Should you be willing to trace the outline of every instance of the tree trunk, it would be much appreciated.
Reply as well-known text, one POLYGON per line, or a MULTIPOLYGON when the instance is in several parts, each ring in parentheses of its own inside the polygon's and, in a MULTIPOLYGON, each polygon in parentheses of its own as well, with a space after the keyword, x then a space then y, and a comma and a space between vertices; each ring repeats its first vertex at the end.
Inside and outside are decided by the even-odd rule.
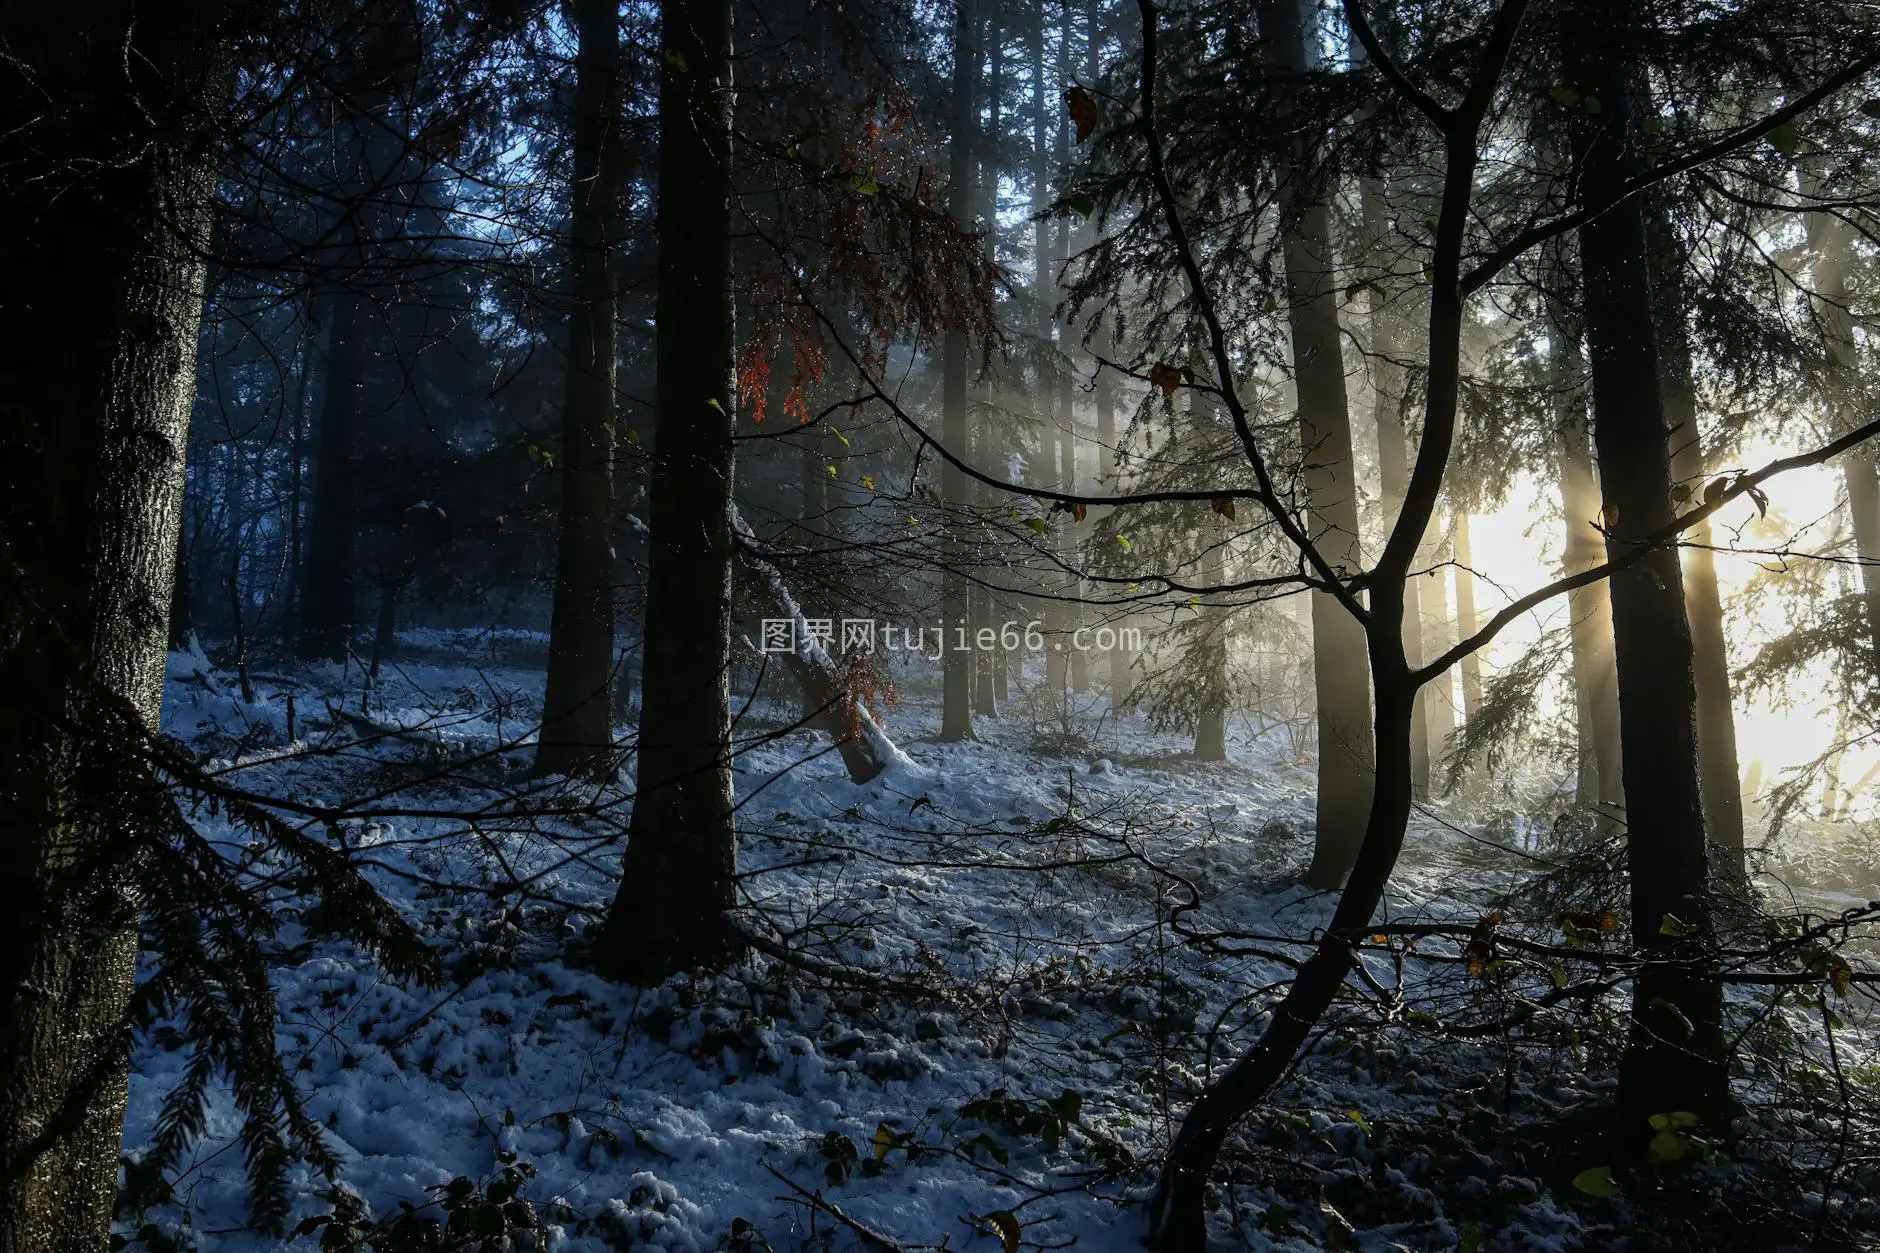
POLYGON ((580 0, 576 10, 578 33, 570 268, 574 304, 570 314, 559 475, 561 493, 556 570, 543 720, 533 773, 603 775, 612 771, 612 702, 614 655, 614 557, 611 543, 617 300, 610 242, 618 211, 618 115, 621 101, 619 17, 617 0, 580 0))
MULTIPOLYGON (((1202 628, 1200 647, 1202 651, 1203 695, 1196 716, 1193 757, 1200 762, 1223 762, 1227 760, 1226 728, 1228 685, 1226 631, 1228 611, 1225 606, 1210 603, 1201 606, 1202 628)), ((1203 524, 1202 540, 1205 547, 1201 564, 1202 582, 1209 588, 1220 587, 1226 580, 1224 546, 1227 540, 1224 527, 1203 524)))
MULTIPOLYGON (((1642 1151, 1652 1114, 1689 1110, 1713 1133, 1727 1126, 1728 1082, 1721 1030, 1722 996, 1716 973, 1708 891, 1709 860, 1698 771, 1692 641, 1676 547, 1656 548, 1610 579, 1618 681, 1633 943, 1644 960, 1633 981, 1631 1027, 1620 1076, 1619 1125, 1623 1149, 1642 1151)), ((1576 80, 1605 104, 1583 122, 1591 144, 1582 193, 1589 203, 1617 203, 1579 230, 1587 339, 1590 347, 1595 436, 1610 556, 1632 557, 1642 539, 1673 519, 1672 478, 1653 317, 1646 226, 1639 198, 1619 201, 1619 192, 1635 169, 1628 34, 1636 28, 1636 0, 1582 0, 1572 48, 1579 61, 1576 80)))
MULTIPOLYGON (((1852 247, 1851 230, 1833 213, 1805 214, 1809 246, 1813 254, 1814 307, 1831 365, 1828 401, 1839 430, 1851 425, 1856 417, 1849 394, 1859 387, 1848 274, 1852 247)), ((1858 560, 1870 644, 1869 672, 1880 677, 1880 480, 1871 443, 1844 453, 1842 467, 1858 560)), ((1803 168, 1803 189, 1812 196, 1825 194, 1812 168, 1803 168)))
POLYGON ((14 122, 0 142, 7 233, 0 241, 7 291, 0 308, 0 550, 0 686, 11 704, 0 738, 0 992, 0 1249, 37 1253, 96 1253, 109 1239, 127 1092, 129 1027, 126 1019, 139 940, 138 873, 151 780, 119 712, 127 700, 150 731, 158 726, 196 354, 219 149, 215 110, 226 89, 224 6, 177 0, 155 6, 120 4, 10 6, 0 17, 0 112, 14 122))
POLYGON ((396 649, 396 635, 398 583, 388 578, 380 585, 369 673, 370 681, 376 686, 382 665, 393 657, 396 649))
MULTIPOLYGON (((942 468, 942 496, 956 512, 950 524, 949 561, 943 576, 943 703, 940 741, 957 742, 975 738, 972 722, 974 651, 955 646, 958 630, 968 626, 970 614, 965 544, 959 537, 969 499, 966 476, 958 466, 948 461, 942 468)), ((976 148, 978 56, 974 0, 956 0, 953 77, 953 130, 950 146, 950 186, 948 210, 957 228, 966 229, 973 215, 976 195, 974 181, 976 148)), ((943 440, 949 450, 962 457, 969 453, 968 381, 970 344, 960 331, 945 334, 943 369, 943 440)))
MULTIPOLYGON (((1059 331, 1060 357, 1056 404, 1064 491, 1078 492, 1076 416, 1072 356, 1074 349, 1073 327, 1067 319, 1059 331)), ((1070 691, 1085 692, 1089 686, 1088 657, 1076 644, 1075 637, 1084 620, 1083 582, 1073 577, 1067 590, 1073 598, 1062 605, 1070 691)), ((1071 83, 1075 68, 1072 56, 1071 5, 1065 3, 1056 52, 1056 78, 1061 85, 1071 83)), ((1069 172, 1072 159, 1070 111, 1061 104, 1057 112, 1056 163, 1061 174, 1069 172)), ((1067 265, 1077 248, 1077 228, 1069 215, 1058 218, 1058 266, 1067 265)), ((1081 529, 1072 521, 1065 527, 1066 537, 1074 554, 1081 529)))
MULTIPOLYGON (((1401 411, 1405 373, 1401 364, 1406 350, 1402 312, 1391 303, 1406 298, 1393 284, 1386 285, 1384 265, 1376 264, 1370 301, 1371 357, 1369 369, 1373 390, 1373 418, 1377 436, 1383 516, 1388 527, 1400 511, 1409 478, 1409 451, 1401 411)), ((1418 795, 1427 795, 1431 783, 1431 756, 1427 692, 1418 691, 1416 714, 1411 721, 1411 775, 1418 795)), ((1365 238, 1372 250, 1383 251, 1389 222, 1383 182, 1367 178, 1360 184, 1365 238)), ((1420 580, 1411 579, 1405 589, 1404 646, 1411 665, 1421 665, 1424 653, 1420 580)))
POLYGON ((1405 674, 1398 636, 1380 633, 1371 640, 1372 666, 1380 677, 1374 726, 1379 753, 1364 841, 1325 937, 1299 970, 1256 1045, 1199 1096, 1182 1121, 1150 1204, 1150 1243, 1168 1253, 1202 1253, 1207 1244, 1204 1192, 1228 1131, 1284 1077, 1345 980, 1353 962, 1353 942, 1370 922, 1402 844, 1413 800, 1409 746, 1415 696, 1405 674), (1393 649, 1397 674, 1390 669, 1393 649))
MULTIPOLYGON (((1589 440, 1582 330, 1567 290, 1578 288, 1558 245, 1554 250, 1553 277, 1559 292, 1548 299, 1550 381, 1558 440, 1559 472, 1565 533, 1564 574, 1572 575, 1595 568, 1605 557, 1600 528, 1600 494, 1589 440)), ((1573 589, 1568 595, 1576 723, 1576 803, 1615 819, 1623 810, 1619 740, 1617 680, 1614 666, 1610 588, 1604 581, 1573 589)))
MULTIPOLYGON (((1741 788, 1727 641, 1715 560, 1712 523, 1707 518, 1688 531, 1680 562, 1692 638, 1700 780, 1707 836, 1719 852, 1718 862, 1740 876, 1745 868, 1741 788)), ((1650 198, 1647 225, 1656 335, 1660 349, 1660 387, 1670 441, 1672 478, 1691 493, 1689 499, 1701 499, 1708 467, 1701 434, 1689 342, 1682 243, 1667 216, 1661 193, 1650 198)))
MULTIPOLYGON (((1282 207, 1292 362, 1302 448, 1308 451, 1303 476, 1312 538, 1332 568, 1355 573, 1361 569, 1357 499, 1328 206, 1298 193, 1312 155, 1302 147, 1282 183, 1282 207)), ((1312 593, 1314 672, 1319 731, 1315 851, 1306 879, 1316 887, 1335 887, 1345 880, 1363 838, 1372 784, 1371 704, 1363 628, 1327 592, 1312 593)), ((1316 63, 1316 23, 1302 0, 1263 0, 1260 25, 1282 66, 1302 75, 1316 63)))
MULTIPOLYGON (((1453 512, 1453 549, 1456 598, 1456 620, 1459 639, 1471 638, 1481 627, 1476 604, 1470 516, 1466 508, 1456 507, 1453 512)), ((1460 664, 1463 719, 1465 723, 1476 715, 1483 701, 1483 685, 1480 655, 1471 652, 1460 664)))
POLYGON ((305 660, 326 659, 343 663, 350 653, 357 612, 357 559, 359 451, 356 444, 364 326, 357 292, 331 289, 322 298, 327 360, 306 538, 306 560, 299 609, 298 655, 305 660))
MULTIPOLYGON (((1601 582, 1575 589, 1568 594, 1577 732, 1576 801, 1582 806, 1596 807, 1611 818, 1623 811, 1617 678, 1614 664, 1611 596, 1607 583, 1601 582)), ((1598 528, 1601 507, 1599 489, 1583 417, 1575 413, 1560 425, 1560 469, 1566 530, 1565 573, 1570 575, 1592 569, 1604 560, 1604 546, 1598 528)))
MULTIPOLYGON (((307 341, 307 327, 304 319, 297 334, 296 383, 291 412, 290 456, 285 549, 286 597, 280 622, 280 638, 283 648, 290 652, 295 649, 300 631, 304 576, 302 522, 305 506, 303 477, 306 454, 305 437, 314 353, 307 341)), ((309 300, 303 317, 310 318, 313 305, 309 300)))
POLYGON ((656 379, 657 424, 649 497, 649 562, 637 791, 619 892, 608 919, 597 958, 608 974, 642 983, 731 960, 743 945, 727 914, 735 904, 736 845, 733 818, 729 690, 733 535, 732 512, 734 406, 730 146, 732 107, 730 0, 670 0, 662 9, 656 379))
MULTIPOLYGON (((1005 83, 1004 29, 996 5, 983 5, 982 54, 989 58, 985 141, 976 145, 979 218, 985 224, 984 253, 987 262, 997 264, 999 151, 1003 138, 1002 106, 1005 83)), ((1005 663, 1001 644, 974 650, 973 715, 996 718, 999 714, 1000 678, 1005 663)), ((971 425, 976 464, 989 469, 1003 463, 1005 446, 993 415, 995 390, 990 378, 982 384, 979 407, 971 425)), ((982 586, 974 596, 976 626, 981 630, 991 629, 996 641, 1000 625, 997 614, 999 600, 990 587, 982 586)), ((974 497, 982 510, 992 507, 995 498, 992 487, 977 482, 974 497)))
POLYGON ((772 652, 799 686, 803 708, 811 726, 831 736, 854 784, 868 783, 891 765, 909 762, 864 704, 846 691, 840 671, 820 640, 810 633, 808 623, 778 569, 752 549, 755 539, 741 519, 734 516, 734 524, 743 539, 736 569, 737 584, 769 617, 788 620, 793 625, 792 648, 772 652))
MULTIPOLYGON (((1432 524, 1426 532, 1424 544, 1416 560, 1416 568, 1427 571, 1419 598, 1424 609, 1422 637, 1427 656, 1438 656, 1454 643, 1454 622, 1450 614, 1449 582, 1451 570, 1444 562, 1444 546, 1440 527, 1432 524)), ((1456 701, 1455 672, 1453 666, 1428 682, 1420 692, 1427 712, 1433 764, 1445 757, 1447 741, 1456 729, 1456 701)))

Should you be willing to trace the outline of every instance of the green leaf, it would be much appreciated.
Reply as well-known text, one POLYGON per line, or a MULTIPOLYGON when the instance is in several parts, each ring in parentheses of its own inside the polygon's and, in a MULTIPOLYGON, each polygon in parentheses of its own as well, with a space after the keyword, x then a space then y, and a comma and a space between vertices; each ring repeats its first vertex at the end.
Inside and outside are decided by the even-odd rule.
POLYGON ((1647 1007, 1657 1009, 1673 1019, 1678 1025, 1683 1039, 1687 1041, 1694 1038, 1695 1031, 1693 1026, 1681 1007, 1668 998, 1660 996, 1650 998, 1647 1003, 1647 1007))
POLYGON ((1665 1112, 1651 1115, 1648 1121, 1650 1126, 1656 1131, 1692 1129, 1701 1125, 1701 1120, 1696 1113, 1688 1111, 1665 1112))
POLYGON ((880 190, 880 185, 873 175, 859 172, 851 176, 851 185, 860 194, 864 196, 871 196, 877 194, 880 190))
POLYGON ((1880 99, 1870 99, 1858 106, 1858 111, 1863 115, 1872 119, 1880 120, 1880 99))
POLYGON ((1132 544, 1130 540, 1126 535, 1118 534, 1115 538, 1125 553, 1130 552, 1132 548, 1132 544))
POLYGON ((1049 527, 1048 519, 1041 517, 1035 517, 1027 520, 1027 525, 1036 535, 1042 535, 1046 533, 1049 527))
POLYGON ((1569 107, 1579 102, 1580 94, 1575 88, 1567 84, 1556 84, 1548 89, 1548 95, 1555 103, 1569 107))
POLYGON ((1661 1130, 1652 1137, 1647 1146, 1647 1160, 1654 1162, 1666 1162, 1677 1161, 1692 1155, 1697 1148, 1689 1137, 1674 1130, 1661 1130))
POLYGON ((1572 1179, 1572 1186, 1583 1193, 1600 1198, 1610 1198, 1622 1195, 1623 1190, 1614 1179, 1610 1166, 1595 1166, 1581 1172, 1572 1179))
POLYGON ((1698 927, 1683 922, 1670 913, 1666 913, 1663 917, 1659 929, 1660 934, 1676 938, 1682 938, 1690 936, 1696 933, 1698 927))
POLYGON ((1095 209, 1094 198, 1087 194, 1079 194, 1067 198, 1065 202, 1066 206, 1079 216, 1087 219, 1093 216, 1095 209))
POLYGON ((1793 121, 1785 121, 1767 133, 1765 137, 1772 147, 1785 156, 1793 156, 1799 146, 1799 135, 1793 121))

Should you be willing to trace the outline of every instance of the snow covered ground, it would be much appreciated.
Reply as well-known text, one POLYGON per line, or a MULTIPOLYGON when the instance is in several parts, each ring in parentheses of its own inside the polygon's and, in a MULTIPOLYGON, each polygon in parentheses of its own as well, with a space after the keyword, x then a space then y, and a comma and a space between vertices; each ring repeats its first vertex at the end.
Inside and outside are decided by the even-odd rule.
MULTIPOLYGON (((374 1216, 435 1204, 460 1177, 500 1204, 515 1189, 556 1249, 783 1250, 864 1245, 861 1227, 906 1246, 1136 1251, 1152 1166, 1201 1069, 1228 1061, 1332 902, 1295 885, 1308 852, 1312 773, 1278 732, 1251 742, 1239 728, 1226 766, 1196 765, 1181 740, 1106 719, 1076 757, 1031 752, 1039 731, 1015 716, 983 727, 979 744, 934 745, 928 709, 892 712, 886 724, 915 762, 858 788, 816 735, 788 730, 784 704, 755 703, 738 723, 743 887, 771 934, 813 969, 788 968, 762 953, 726 974, 645 991, 609 984, 581 966, 588 933, 614 896, 625 806, 584 818, 513 819, 517 797, 553 808, 594 794, 534 790, 517 737, 539 713, 539 671, 510 667, 494 639, 476 664, 395 666, 370 699, 371 723, 424 729, 359 745, 357 721, 331 727, 322 687, 359 707, 358 671, 297 674, 297 752, 284 750, 287 679, 262 680, 256 704, 241 703, 230 677, 173 656, 167 728, 220 756, 228 782, 307 803, 478 812, 476 820, 383 816, 348 823, 343 837, 444 956, 450 977, 430 990, 388 982, 367 955, 286 929, 276 968, 281 1043, 345 1167, 344 1183, 374 1216), (1210 944, 1185 941, 1179 930, 1234 934, 1210 944)), ((1350 1214, 1353 1248, 1568 1248, 1614 1219, 1613 1202, 1566 1193, 1514 1162, 1453 1173, 1479 1109, 1506 1099, 1494 1042, 1443 1073, 1418 1063, 1424 1037, 1405 1027, 1330 1041, 1264 1115, 1272 1186, 1234 1189, 1216 1227, 1239 1248, 1318 1249, 1338 1222, 1318 1201, 1350 1214)), ((1534 835, 1516 802, 1494 822, 1439 810, 1418 817, 1389 904, 1391 919, 1475 921, 1489 896, 1518 882, 1534 835)), ((247 1230, 238 1115, 224 1093, 173 1198, 145 1219, 206 1253, 320 1248, 326 1225, 286 1242, 247 1230)), ((138 1043, 125 1150, 135 1159, 190 1051, 160 1029, 138 1043)), ((347 1209, 317 1173, 296 1167, 297 1221, 347 1209)), ((1540 1098, 1568 1103, 1588 1094, 1569 1067, 1540 1098)), ((1400 963, 1382 946, 1372 968, 1388 984, 1400 963)))

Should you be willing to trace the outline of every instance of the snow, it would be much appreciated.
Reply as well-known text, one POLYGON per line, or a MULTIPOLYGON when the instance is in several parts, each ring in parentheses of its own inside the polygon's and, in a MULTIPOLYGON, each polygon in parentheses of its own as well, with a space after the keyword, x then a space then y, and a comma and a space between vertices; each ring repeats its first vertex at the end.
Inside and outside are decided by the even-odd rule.
MULTIPOLYGON (((740 1219, 780 1253, 828 1236, 832 1219, 803 1203, 815 1191, 855 1221, 906 1244, 998 1249, 984 1215, 1013 1210, 1026 1246, 1136 1253, 1152 1166, 1182 1109, 1159 1082, 1200 1060, 1167 1056, 1164 1028, 1219 1026, 1213 1064, 1225 1062, 1254 1021, 1246 993, 1289 977, 1283 957, 1329 918, 1331 898, 1296 885, 1308 848, 1313 778, 1280 739, 1234 742, 1227 765, 1194 764, 1181 741, 1111 717, 1079 760, 1035 754, 1020 717, 980 725, 979 743, 933 744, 931 713, 911 703, 885 720, 908 754, 895 768, 859 787, 814 733, 774 731, 794 719, 794 699, 757 703, 738 727, 753 743, 737 760, 744 885, 766 928, 812 959, 858 972, 881 986, 839 985, 754 955, 747 967, 644 991, 608 983, 577 963, 586 934, 613 896, 625 814, 507 824, 384 817, 348 830, 377 866, 374 878, 445 954, 455 977, 435 990, 396 985, 345 943, 304 944, 291 926, 275 971, 282 1045, 345 1167, 344 1181, 376 1216, 459 1176, 483 1182, 517 1159, 537 1171, 522 1190, 565 1253, 623 1248, 701 1251, 726 1248, 740 1219), (1024 1099, 1030 1129, 972 1105, 1003 1093, 1024 1099), (1254 938, 1212 947, 1180 942, 1171 913, 1184 925, 1254 938), (1075 1091, 1078 1115, 1055 1126, 1038 1111, 1075 1091), (529 883, 527 894, 490 895, 511 872, 529 883)), ((1444 1210, 1460 1197, 1491 1198, 1513 1248, 1572 1248, 1584 1218, 1534 1179, 1494 1171, 1434 1188, 1428 1154, 1381 1147, 1459 1126, 1454 1095, 1416 1065, 1416 1042, 1399 1031, 1327 1046, 1262 1117, 1346 1172, 1286 1167, 1233 1229, 1234 1248, 1318 1248, 1316 1196, 1329 1184, 1374 1189, 1395 1221, 1357 1230, 1354 1248, 1455 1247, 1465 1223, 1444 1210)), ((216 753, 240 787, 321 802, 378 794, 377 807, 473 808, 543 793, 522 780, 528 751, 514 740, 539 711, 539 672, 492 663, 395 665, 371 697, 372 722, 422 731, 343 753, 302 754, 253 745, 255 713, 209 677, 200 651, 172 658, 167 727, 216 753), (387 800, 387 777, 413 762, 468 761, 477 765, 387 800)), ((1441 809, 1417 818, 1386 909, 1389 917, 1473 921, 1486 894, 1519 878, 1519 859, 1484 846, 1475 828, 1441 809)), ((285 1242, 247 1230, 237 1112, 224 1092, 170 1204, 148 1215, 211 1253, 318 1248, 318 1232, 285 1242)), ((138 1042, 125 1144, 136 1155, 189 1054, 152 1036, 138 1042)), ((299 675, 301 740, 322 743, 320 689, 346 677, 332 666, 299 675)), ((324 1180, 297 1166, 297 1220, 333 1209, 324 1180)), ((258 706, 278 708, 281 684, 264 682, 258 706)), ((1491 1085, 1501 1054, 1485 1047, 1481 1065, 1491 1085)), ((450 652, 441 632, 423 655, 450 652)))

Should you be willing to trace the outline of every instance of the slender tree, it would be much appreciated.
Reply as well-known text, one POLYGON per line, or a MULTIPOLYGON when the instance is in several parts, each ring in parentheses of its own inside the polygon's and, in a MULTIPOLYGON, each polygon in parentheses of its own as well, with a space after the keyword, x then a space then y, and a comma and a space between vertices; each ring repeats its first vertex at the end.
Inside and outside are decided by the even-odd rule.
MULTIPOLYGON (((1574 298, 1578 284, 1560 257, 1563 247, 1556 244, 1547 301, 1548 369, 1556 431, 1565 538, 1563 572, 1569 576, 1593 570, 1604 558, 1599 487, 1590 445, 1583 337, 1574 298)), ((1609 587, 1603 581, 1574 588, 1567 596, 1576 723, 1576 802, 1616 818, 1623 806, 1619 745, 1617 681, 1613 658, 1612 613, 1609 587)))
POLYGON ((1645 212, 1639 197, 1624 198, 1625 185, 1639 171, 1632 48, 1641 22, 1637 0, 1582 0, 1574 9, 1568 71, 1582 91, 1602 101, 1601 112, 1583 111, 1584 180, 1581 194, 1588 203, 1612 206, 1578 228, 1586 335, 1590 354, 1594 432, 1610 558, 1638 558, 1610 577, 1618 685, 1633 942, 1644 960, 1633 981, 1631 1026, 1620 1078, 1619 1113, 1623 1143, 1642 1150, 1651 1114, 1690 1111, 1714 1132, 1727 1126, 1728 1085, 1722 1034, 1722 994, 1714 963, 1703 797, 1699 788, 1693 648, 1677 548, 1658 544, 1635 554, 1674 519, 1671 453, 1662 393, 1645 212))
MULTIPOLYGON (((1745 844, 1740 776, 1726 632, 1710 519, 1703 519, 1688 532, 1681 557, 1686 606, 1692 638, 1700 780, 1707 836, 1718 851, 1718 863, 1743 873, 1745 844)), ((1672 476, 1683 499, 1701 499, 1709 469, 1700 422, 1688 324, 1684 245, 1669 217, 1665 195, 1652 196, 1646 216, 1656 338, 1660 348, 1660 386, 1664 418, 1670 432, 1672 476)))
MULTIPOLYGON (((1387 245, 1390 224, 1384 179, 1363 179, 1360 194, 1365 240, 1378 256, 1375 261, 1370 316, 1369 365, 1384 517, 1392 520, 1400 510, 1409 479, 1409 451, 1403 420, 1406 345, 1403 304, 1409 297, 1390 273, 1387 245)), ((1427 692, 1418 692, 1418 715, 1413 719, 1411 737, 1412 774, 1420 794, 1430 789, 1431 753, 1427 692)), ((1413 665, 1424 661, 1421 581, 1406 583, 1404 631, 1405 649, 1413 665)))
POLYGON ((558 474, 561 495, 555 580, 543 722, 533 771, 538 774, 596 773, 611 765, 615 562, 611 540, 616 351, 616 288, 610 239, 618 214, 621 84, 618 0, 580 0, 575 9, 578 42, 572 177, 572 224, 569 252, 571 305, 558 474))
POLYGON ((728 960, 742 945, 728 914, 735 902, 736 854, 730 752, 731 587, 735 547, 732 517, 734 380, 730 163, 732 104, 730 0, 670 0, 662 9, 661 45, 655 444, 649 494, 649 564, 637 788, 620 888, 601 938, 598 963, 614 976, 645 983, 728 960))
MULTIPOLYGON (((1853 425, 1854 411, 1847 397, 1858 381, 1851 294, 1850 269, 1853 232, 1837 213, 1819 212, 1806 214, 1807 238, 1813 258, 1814 309, 1829 361, 1828 390, 1832 420, 1838 429, 1853 425)), ((1880 676, 1880 477, 1873 448, 1861 445, 1842 456, 1841 467, 1857 555, 1861 563, 1860 576, 1871 651, 1871 672, 1880 676)), ((1821 178, 1811 164, 1803 167, 1804 190, 1820 199, 1827 195, 1821 178)))
MULTIPOLYGON (((977 81, 979 73, 978 18, 974 0, 956 0, 953 58, 953 132, 950 144, 950 185, 948 209, 956 225, 966 230, 975 210, 976 134, 978 127, 977 81)), ((944 624, 942 741, 953 742, 974 739, 972 720, 974 652, 953 646, 969 617, 968 581, 964 566, 964 543, 951 543, 949 567, 944 576, 942 615, 944 624)), ((945 334, 943 353, 943 439, 951 448, 968 449, 968 383, 970 346, 964 332, 952 329, 945 334)), ((950 461, 942 468, 942 494, 948 504, 962 510, 969 502, 965 473, 950 461)), ((957 520, 955 529, 966 524, 957 520)))
MULTIPOLYGON (((1360 568, 1358 504, 1328 203, 1311 183, 1314 158, 1307 141, 1300 139, 1282 176, 1282 223, 1292 367, 1312 538, 1333 568, 1355 574, 1360 568)), ((1335 887, 1343 881, 1358 853, 1370 804, 1373 763, 1370 695, 1363 628, 1329 593, 1316 591, 1312 597, 1314 674, 1319 734, 1315 851, 1306 878, 1314 886, 1335 887)), ((1316 65, 1318 28, 1311 0, 1262 0, 1260 26, 1281 68, 1301 78, 1316 65)))

